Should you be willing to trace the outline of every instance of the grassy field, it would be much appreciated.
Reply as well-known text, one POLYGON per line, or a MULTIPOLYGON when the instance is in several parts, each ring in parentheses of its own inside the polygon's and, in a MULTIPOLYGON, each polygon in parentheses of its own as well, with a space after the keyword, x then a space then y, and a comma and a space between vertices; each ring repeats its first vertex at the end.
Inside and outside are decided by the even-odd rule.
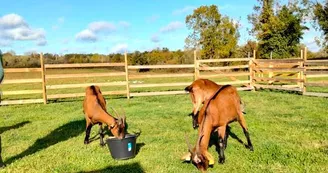
MULTIPOLYGON (((188 134, 193 144, 196 140, 197 131, 192 129, 191 118, 187 115, 191 110, 192 106, 188 95, 171 96, 138 97, 128 100, 124 98, 112 97, 107 97, 108 107, 124 107, 127 114, 128 132, 142 130, 141 134, 137 140, 137 154, 135 158, 129 160, 119 161, 112 159, 107 147, 100 147, 97 139, 88 145, 83 144, 85 124, 82 108, 82 98, 61 100, 47 105, 37 104, 28 105, 6 106, 0 107, 0 131, 2 139, 2 155, 7 167, 0 170, 0 172, 110 172, 152 172, 156 173, 199 172, 192 164, 182 163, 179 159, 187 150, 184 134, 188 134)), ((246 119, 255 151, 251 152, 234 138, 239 138, 245 142, 245 138, 240 127, 237 123, 231 123, 233 137, 229 137, 226 153, 226 162, 223 166, 217 163, 217 154, 213 145, 209 150, 216 159, 214 167, 209 169, 208 172, 297 172, 328 172, 328 122, 327 113, 328 98, 309 97, 281 92, 270 92, 266 91, 252 92, 240 92, 241 97, 246 103, 246 119)), ((91 136, 97 135, 98 127, 93 127, 91 136)))

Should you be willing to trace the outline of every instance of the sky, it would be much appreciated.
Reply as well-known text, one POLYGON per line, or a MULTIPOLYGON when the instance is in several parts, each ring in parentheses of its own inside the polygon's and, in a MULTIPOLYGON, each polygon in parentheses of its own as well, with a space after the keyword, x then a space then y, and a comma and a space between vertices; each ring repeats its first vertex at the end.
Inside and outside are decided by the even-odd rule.
MULTIPOLYGON (((202 5, 217 5, 221 14, 240 22, 240 38, 238 44, 242 45, 248 40, 253 38, 246 30, 252 28, 247 19, 247 15, 253 13, 253 6, 258 2, 255 0, 233 0, 229 1, 209 0, 144 0, 140 1, 116 0, 98 0, 94 1, 86 0, 57 0, 53 1, 37 0, 15 0, 15 3, 9 0, 0 0, 0 48, 2 52, 13 51, 17 54, 23 54, 33 52, 39 52, 59 54, 74 53, 98 53, 103 54, 128 52, 137 51, 148 51, 158 47, 166 47, 172 50, 183 49, 185 39, 191 31, 186 28, 185 21, 186 15, 192 14, 193 10, 202 5)), ((319 49, 313 39, 321 34, 312 28, 305 33, 301 42, 307 45, 309 50, 316 51, 319 49)))

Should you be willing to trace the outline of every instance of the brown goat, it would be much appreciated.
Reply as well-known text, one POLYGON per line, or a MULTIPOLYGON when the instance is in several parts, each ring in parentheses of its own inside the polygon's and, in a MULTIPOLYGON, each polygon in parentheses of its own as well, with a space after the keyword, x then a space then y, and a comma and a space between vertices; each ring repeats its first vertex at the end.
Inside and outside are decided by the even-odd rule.
POLYGON ((198 133, 198 137, 196 146, 193 150, 188 143, 191 160, 194 165, 201 171, 206 171, 212 156, 207 152, 211 133, 216 130, 218 131, 219 143, 219 163, 225 163, 224 149, 224 145, 227 125, 232 122, 238 121, 242 128, 247 139, 248 147, 253 152, 253 148, 246 125, 246 123, 241 109, 240 98, 235 87, 228 85, 224 85, 219 88, 210 98, 206 100, 202 108, 199 112, 200 116, 204 116, 200 125, 198 133))
MULTIPOLYGON (((125 137, 125 120, 126 120, 125 116, 116 118, 111 115, 107 112, 106 106, 106 102, 98 86, 93 86, 93 85, 86 88, 86 95, 83 104, 83 111, 85 115, 86 123, 86 135, 84 141, 85 145, 89 143, 90 132, 93 125, 98 124, 100 128, 99 132, 100 136, 100 145, 104 145, 105 144, 103 140, 104 136, 102 125, 103 123, 106 124, 113 135, 118 138, 121 139, 125 137)), ((118 116, 115 110, 114 110, 117 116, 118 116)))
POLYGON ((196 129, 199 125, 201 122, 203 117, 202 116, 198 116, 199 114, 199 110, 204 101, 208 99, 218 90, 220 86, 214 82, 210 80, 206 79, 197 79, 190 85, 185 88, 185 91, 188 91, 190 95, 192 103, 193 103, 193 109, 191 114, 192 116, 192 120, 193 128, 196 129))

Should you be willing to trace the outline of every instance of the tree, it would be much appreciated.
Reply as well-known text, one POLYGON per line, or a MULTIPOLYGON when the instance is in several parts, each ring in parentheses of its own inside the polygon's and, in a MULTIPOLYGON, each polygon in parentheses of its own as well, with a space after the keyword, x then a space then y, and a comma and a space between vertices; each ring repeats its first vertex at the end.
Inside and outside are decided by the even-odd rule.
POLYGON ((226 15, 222 17, 218 10, 217 6, 212 5, 210 6, 202 6, 194 10, 193 14, 186 16, 186 24, 188 28, 193 32, 185 39, 186 48, 193 49, 197 48, 201 49, 201 54, 207 58, 224 57, 230 57, 234 52, 236 48, 239 36, 238 28, 238 24, 229 19, 226 15))
POLYGON ((305 9, 306 0, 301 1, 295 0, 289 1, 288 5, 281 5, 273 0, 257 0, 261 4, 253 7, 255 12, 247 17, 253 25, 251 32, 258 40, 258 44, 259 54, 262 58, 269 58, 272 51, 272 58, 284 58, 297 55, 300 42, 303 34, 303 30, 309 29, 301 24, 307 11, 305 9))
POLYGON ((318 2, 314 5, 314 12, 313 10, 314 16, 314 20, 316 21, 320 28, 323 32, 324 38, 321 43, 321 45, 319 41, 318 43, 323 47, 326 52, 328 52, 328 1, 326 1, 326 3, 324 5, 318 2))

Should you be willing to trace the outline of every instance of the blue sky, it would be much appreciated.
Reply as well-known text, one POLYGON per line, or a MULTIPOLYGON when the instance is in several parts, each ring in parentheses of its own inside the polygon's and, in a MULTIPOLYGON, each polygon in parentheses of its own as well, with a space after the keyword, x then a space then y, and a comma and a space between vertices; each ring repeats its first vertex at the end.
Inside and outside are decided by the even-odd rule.
MULTIPOLYGON (((240 32, 241 36, 239 42, 240 45, 253 38, 248 33, 246 29, 251 27, 247 20, 247 15, 251 13, 256 0, 237 0, 229 1, 207 0, 152 0, 134 1, 98 0, 100 1, 72 0, 68 1, 62 0, 51 1, 39 0, 18 0, 14 2, 7 0, 1 0, 0 11, 0 49, 4 52, 12 50, 19 54, 23 54, 27 52, 47 52, 60 54, 71 53, 101 53, 105 54, 118 52, 139 50, 140 51, 150 50, 157 47, 167 47, 171 50, 183 49, 184 45, 184 40, 190 32, 187 29, 185 23, 185 16, 192 13, 192 10, 202 5, 209 5, 214 4, 218 6, 221 14, 226 15, 236 20, 240 20, 241 25, 240 32)), ((302 42, 308 46, 310 50, 318 50, 318 48, 314 43, 314 37, 320 35, 312 29, 307 31, 302 42)))

